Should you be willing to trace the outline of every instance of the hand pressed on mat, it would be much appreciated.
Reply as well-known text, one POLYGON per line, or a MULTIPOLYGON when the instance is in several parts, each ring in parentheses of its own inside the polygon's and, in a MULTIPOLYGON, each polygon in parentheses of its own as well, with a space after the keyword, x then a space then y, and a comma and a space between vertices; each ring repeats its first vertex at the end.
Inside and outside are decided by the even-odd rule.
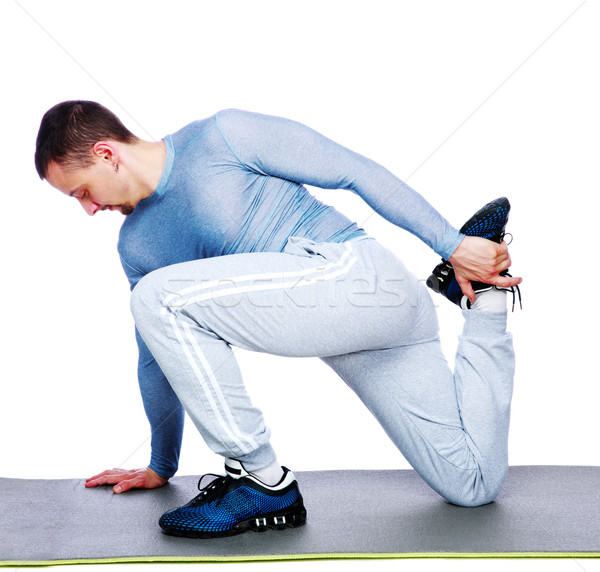
POLYGON ((116 468, 107 470, 87 479, 85 485, 87 487, 93 487, 108 484, 114 484, 113 491, 116 493, 121 493, 133 488, 151 489, 161 487, 167 483, 168 479, 161 477, 147 466, 146 468, 137 469, 129 469, 131 470, 116 468))

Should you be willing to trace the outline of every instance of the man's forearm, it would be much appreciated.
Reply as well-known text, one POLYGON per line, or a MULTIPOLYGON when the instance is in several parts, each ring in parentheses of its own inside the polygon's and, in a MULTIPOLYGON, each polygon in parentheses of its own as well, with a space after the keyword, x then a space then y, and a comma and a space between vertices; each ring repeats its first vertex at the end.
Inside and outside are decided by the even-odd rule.
POLYGON ((184 410, 159 366, 153 358, 147 347, 136 331, 140 355, 138 369, 138 378, 145 411, 149 421, 152 433, 151 443, 152 453, 149 467, 161 477, 168 478, 174 475, 177 470, 183 430, 184 416, 184 410))

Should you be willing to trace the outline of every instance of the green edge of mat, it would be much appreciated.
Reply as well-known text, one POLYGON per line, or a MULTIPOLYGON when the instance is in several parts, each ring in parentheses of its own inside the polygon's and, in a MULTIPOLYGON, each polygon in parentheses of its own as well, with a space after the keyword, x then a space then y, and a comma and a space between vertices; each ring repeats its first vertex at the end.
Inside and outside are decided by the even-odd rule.
POLYGON ((233 556, 229 557, 210 556, 204 557, 199 556, 181 557, 158 556, 152 557, 123 557, 92 559, 74 559, 39 561, 0 561, 0 567, 17 566, 42 566, 88 564, 148 563, 221 563, 248 562, 329 560, 388 559, 470 559, 551 558, 563 559, 588 558, 600 558, 600 552, 509 552, 487 553, 471 553, 440 552, 434 553, 337 553, 282 555, 233 556))

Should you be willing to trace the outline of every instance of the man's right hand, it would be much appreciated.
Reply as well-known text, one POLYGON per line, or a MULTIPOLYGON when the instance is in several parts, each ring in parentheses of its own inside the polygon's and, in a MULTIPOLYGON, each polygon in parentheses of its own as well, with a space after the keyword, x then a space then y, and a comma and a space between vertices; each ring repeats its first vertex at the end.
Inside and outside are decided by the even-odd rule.
POLYGON ((456 279, 464 295, 468 297, 472 304, 476 301, 476 296, 470 281, 477 281, 505 288, 516 286, 522 282, 522 277, 512 277, 500 276, 500 272, 510 268, 511 261, 507 246, 504 241, 500 244, 484 238, 473 236, 466 236, 448 260, 452 264, 456 279))
POLYGON ((167 483, 168 479, 161 477, 147 466, 146 468, 129 470, 116 468, 108 470, 87 479, 85 485, 87 487, 93 487, 101 485, 110 484, 116 485, 113 488, 114 493, 121 493, 133 488, 138 488, 149 489, 161 487, 167 483))

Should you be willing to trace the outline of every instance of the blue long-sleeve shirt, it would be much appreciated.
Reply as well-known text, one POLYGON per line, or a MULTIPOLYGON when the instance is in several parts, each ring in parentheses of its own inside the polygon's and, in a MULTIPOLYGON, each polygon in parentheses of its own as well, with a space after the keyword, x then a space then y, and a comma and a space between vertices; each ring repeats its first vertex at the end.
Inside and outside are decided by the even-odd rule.
MULTIPOLYGON (((305 189, 304 184, 327 189, 347 189, 361 196, 374 210, 393 223, 415 234, 443 258, 449 258, 463 238, 425 199, 380 165, 337 144, 304 125, 285 119, 235 110, 226 110, 206 119, 194 122, 164 139, 167 152, 164 170, 155 192, 139 203, 122 225, 118 247, 123 267, 133 288, 145 274, 167 265, 209 257, 244 252, 283 251, 289 236, 302 236, 317 241, 342 242, 365 234, 363 230, 331 206, 324 205, 305 189)), ((150 467, 164 478, 176 473, 183 428, 183 409, 162 372, 138 333, 139 359, 138 377, 144 405, 152 430, 152 453, 150 467)))

